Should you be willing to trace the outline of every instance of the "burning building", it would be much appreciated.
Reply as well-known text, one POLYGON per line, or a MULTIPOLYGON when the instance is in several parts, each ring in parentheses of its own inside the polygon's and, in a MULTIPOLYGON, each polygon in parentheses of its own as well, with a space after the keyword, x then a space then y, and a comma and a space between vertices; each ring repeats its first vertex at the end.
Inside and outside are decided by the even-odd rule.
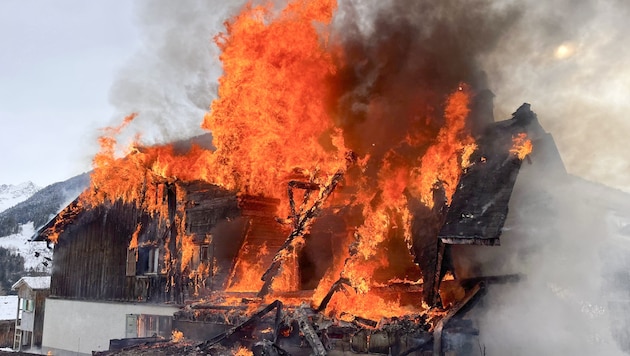
MULTIPOLYGON (((408 35, 413 26, 403 22, 385 39, 372 46, 338 38, 328 30, 336 9, 336 1, 294 1, 278 13, 267 7, 249 6, 226 24, 226 32, 216 37, 224 70, 217 97, 201 125, 210 135, 179 143, 149 146, 136 143, 121 157, 117 157, 116 137, 137 115, 130 115, 121 126, 107 129, 100 141, 102 150, 95 158, 90 188, 39 231, 38 237, 54 243, 54 263, 47 317, 56 322, 44 327, 44 348, 85 353, 108 348, 109 339, 186 338, 176 352, 235 353, 239 345, 258 354, 323 354, 336 352, 373 353, 401 355, 452 352, 474 354, 478 331, 471 321, 456 317, 475 302, 487 283, 517 281, 521 276, 514 273, 487 273, 486 262, 478 258, 475 245, 499 246, 519 172, 524 161, 548 175, 566 174, 553 140, 542 128, 528 104, 519 107, 509 120, 493 122, 491 94, 472 58, 447 57, 457 63, 448 70, 440 70, 442 55, 458 55, 461 43, 445 43, 434 51, 418 48, 408 35), (415 53, 421 60, 410 69, 398 70, 405 53, 415 53), (62 316, 76 313, 69 325, 61 325, 62 316), (405 41, 388 49, 396 39, 405 41)), ((453 29, 444 24, 433 32, 417 34, 431 44, 453 29)))
MULTIPOLYGON (((415 326, 427 332, 437 326, 451 308, 457 310, 479 290, 481 279, 452 280, 457 276, 451 246, 461 244, 497 245, 506 218, 512 189, 522 162, 532 151, 531 144, 548 139, 528 105, 523 105, 512 119, 488 125, 480 135, 462 170, 462 175, 449 204, 443 183, 436 181, 430 192, 433 206, 429 208, 401 187, 400 197, 410 197, 407 215, 394 209, 382 211, 381 230, 371 231, 362 225, 361 206, 352 206, 357 187, 351 187, 345 174, 363 174, 362 170, 353 171, 357 159, 351 155, 347 156, 348 171, 336 173, 325 185, 293 179, 287 182, 290 214, 286 219, 278 218, 281 200, 270 197, 243 194, 198 180, 192 182, 151 176, 152 182, 143 182, 144 194, 127 202, 121 199, 90 206, 81 196, 40 231, 40 236, 55 243, 52 295, 48 313, 54 313, 54 305, 63 310, 77 308, 64 303, 78 300, 90 310, 99 309, 98 302, 144 303, 154 319, 174 313, 174 308, 189 305, 185 311, 179 311, 174 321, 161 321, 165 329, 155 326, 147 331, 127 332, 128 336, 168 336, 172 328, 183 331, 185 335, 205 340, 221 335, 222 328, 205 321, 218 319, 226 311, 242 311, 245 304, 248 318, 258 306, 275 301, 289 310, 306 303, 323 316, 371 329, 383 320, 417 318, 415 326), (358 234, 382 233, 382 241, 372 242, 372 256, 361 250, 364 237, 358 234), (446 288, 439 288, 446 279, 446 288)), ((123 160, 131 160, 159 148, 140 149, 123 160)), ((130 326, 140 325, 137 314, 129 313, 135 321, 130 326)), ((98 315, 91 328, 99 328, 98 315)), ((183 147, 181 152, 189 153, 192 148, 183 147)), ((142 174, 153 175, 146 167, 142 174)), ((505 276, 498 279, 519 278, 514 276, 505 276)), ((427 338, 426 349, 432 345, 427 338)))

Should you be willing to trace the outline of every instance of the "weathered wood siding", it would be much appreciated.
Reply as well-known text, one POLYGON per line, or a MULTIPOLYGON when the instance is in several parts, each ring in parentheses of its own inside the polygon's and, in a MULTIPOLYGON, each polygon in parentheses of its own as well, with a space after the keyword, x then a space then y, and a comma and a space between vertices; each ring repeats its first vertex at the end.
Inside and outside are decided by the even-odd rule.
POLYGON ((15 320, 2 320, 0 323, 0 348, 8 347, 13 348, 13 343, 15 328, 15 320))
MULTIPOLYGON (((189 278, 189 273, 194 267, 181 266, 182 250, 182 233, 193 236, 193 242, 211 252, 213 259, 218 256, 222 263, 234 258, 240 246, 239 241, 242 237, 242 223, 226 227, 240 215, 237 198, 234 193, 206 183, 189 183, 163 184, 160 197, 154 197, 159 203, 164 204, 163 217, 158 213, 149 213, 131 204, 125 204, 119 201, 110 206, 103 205, 82 211, 72 218, 60 235, 54 251, 54 265, 51 283, 51 296, 71 299, 124 301, 169 302, 181 303, 188 297, 199 293, 198 283, 202 283, 204 288, 220 288, 223 283, 206 283, 205 278, 189 278), (160 251, 157 271, 147 271, 148 258, 147 254, 151 248, 160 251), (137 251, 130 251, 130 241, 139 226, 137 251), (135 269, 128 257, 137 256, 135 269)), ((196 253, 202 250, 196 247, 196 253)))
POLYGON ((109 208, 102 206, 88 210, 81 214, 75 222, 60 235, 58 243, 55 247, 53 259, 54 265, 51 282, 51 295, 59 297, 76 299, 113 300, 133 300, 134 293, 126 279, 126 267, 127 251, 131 237, 140 218, 138 210, 133 206, 118 202, 109 208))
POLYGON ((49 294, 48 291, 40 290, 36 291, 35 304, 35 309, 33 335, 33 344, 41 348, 43 336, 43 330, 45 311, 45 301, 49 294))

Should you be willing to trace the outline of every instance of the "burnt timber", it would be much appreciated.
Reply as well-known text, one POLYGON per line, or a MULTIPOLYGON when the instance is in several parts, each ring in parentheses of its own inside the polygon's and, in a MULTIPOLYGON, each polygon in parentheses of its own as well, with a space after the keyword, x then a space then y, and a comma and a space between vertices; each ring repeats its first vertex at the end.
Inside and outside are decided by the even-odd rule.
POLYGON ((488 125, 483 134, 476 140, 478 148, 470 159, 473 164, 464 171, 452 199, 452 202, 438 236, 443 243, 456 244, 498 245, 500 236, 508 213, 508 203, 521 166, 522 161, 509 151, 513 144, 512 138, 519 134, 526 134, 530 136, 536 136, 542 129, 535 114, 531 111, 529 104, 523 104, 513 115, 511 119, 488 125))

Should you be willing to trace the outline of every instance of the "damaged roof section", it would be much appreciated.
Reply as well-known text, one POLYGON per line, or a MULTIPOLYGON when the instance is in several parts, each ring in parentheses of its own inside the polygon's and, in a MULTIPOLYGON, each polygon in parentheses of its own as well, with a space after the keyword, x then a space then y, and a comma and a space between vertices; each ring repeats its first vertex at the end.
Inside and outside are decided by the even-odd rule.
POLYGON ((447 244, 499 245, 499 238, 508 214, 508 205, 522 162, 512 151, 515 138, 525 133, 528 138, 536 138, 545 134, 529 104, 523 104, 513 115, 511 119, 490 124, 486 129, 477 139, 478 148, 470 158, 471 165, 462 174, 444 223, 438 236, 441 241, 447 244))

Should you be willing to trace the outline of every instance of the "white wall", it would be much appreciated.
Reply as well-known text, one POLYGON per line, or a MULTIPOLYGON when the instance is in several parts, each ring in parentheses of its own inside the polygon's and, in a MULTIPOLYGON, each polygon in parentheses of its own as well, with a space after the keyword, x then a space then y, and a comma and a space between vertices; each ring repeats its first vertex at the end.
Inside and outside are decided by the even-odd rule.
POLYGON ((55 355, 69 354, 67 355, 84 354, 91 355, 91 351, 102 351, 109 349, 109 340, 125 338, 126 314, 144 314, 172 316, 179 308, 172 306, 155 305, 140 303, 120 303, 76 301, 50 298, 46 300, 42 347, 44 351, 52 350, 55 355), (60 351, 66 349, 66 353, 60 351))
POLYGON ((29 331, 33 331, 34 329, 34 312, 30 311, 22 311, 22 315, 20 324, 19 329, 29 331))

